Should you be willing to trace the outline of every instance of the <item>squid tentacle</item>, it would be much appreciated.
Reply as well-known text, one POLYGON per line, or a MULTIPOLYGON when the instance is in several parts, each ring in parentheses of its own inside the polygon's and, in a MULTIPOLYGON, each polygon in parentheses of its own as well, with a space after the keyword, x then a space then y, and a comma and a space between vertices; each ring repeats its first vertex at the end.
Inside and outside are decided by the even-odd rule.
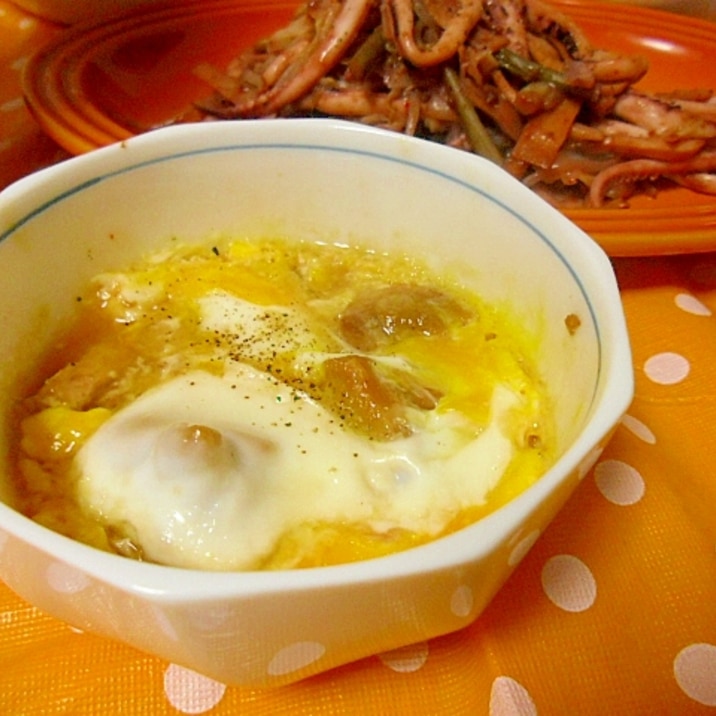
MULTIPOLYGON (((692 159, 679 162, 673 162, 645 159, 636 159, 616 164, 605 169, 597 174, 592 182, 589 193, 590 203, 597 208, 603 206, 609 186, 615 183, 631 183, 642 180, 664 177, 677 181, 682 177, 704 175, 716 172, 716 151, 705 151, 692 159)), ((713 182, 706 182, 702 176, 699 183, 703 186, 713 186, 713 182)))
POLYGON ((319 40, 298 70, 281 76, 267 91, 253 98, 245 104, 236 106, 237 115, 249 116, 254 115, 269 115, 277 112, 283 107, 295 101, 311 90, 342 58, 357 35, 373 6, 373 0, 345 0, 334 22, 330 24, 329 29, 325 37, 319 40))
POLYGON ((396 40, 404 57, 412 64, 417 67, 425 67, 437 65, 448 60, 456 54, 482 16, 483 8, 483 0, 464 0, 450 24, 445 27, 438 40, 431 46, 427 48, 420 47, 415 37, 414 28, 415 24, 413 6, 411 0, 389 0, 396 24, 397 34, 396 40))

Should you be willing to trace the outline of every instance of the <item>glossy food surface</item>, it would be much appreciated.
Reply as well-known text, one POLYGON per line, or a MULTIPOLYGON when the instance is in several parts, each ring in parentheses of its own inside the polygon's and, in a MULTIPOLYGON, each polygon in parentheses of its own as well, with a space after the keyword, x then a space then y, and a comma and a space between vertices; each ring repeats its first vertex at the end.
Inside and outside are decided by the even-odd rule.
MULTIPOLYGON (((170 122, 192 102, 211 92, 192 72, 198 63, 207 61, 223 68, 237 53, 289 21, 297 4, 293 2, 248 3, 244 0, 210 0, 200 3, 154 6, 104 23, 77 27, 41 52, 30 63, 24 78, 27 99, 40 124, 58 143, 73 153, 81 153, 170 122)), ((557 2, 582 27, 594 45, 633 55, 644 55, 651 68, 639 86, 658 91, 680 88, 716 88, 716 65, 711 61, 716 51, 716 26, 708 22, 641 8, 604 4, 587 0, 557 2), (608 11, 609 23, 603 22, 608 11)), ((716 198, 676 188, 660 192, 655 198, 637 197, 627 209, 571 210, 564 212, 613 255, 643 255, 708 251, 716 247, 716 198)))

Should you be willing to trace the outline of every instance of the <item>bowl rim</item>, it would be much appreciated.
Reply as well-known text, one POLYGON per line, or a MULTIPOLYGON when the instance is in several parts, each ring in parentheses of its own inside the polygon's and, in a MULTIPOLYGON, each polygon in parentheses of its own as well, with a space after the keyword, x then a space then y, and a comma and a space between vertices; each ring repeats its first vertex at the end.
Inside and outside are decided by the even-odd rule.
MULTIPOLYGON (((479 156, 404 135, 347 121, 330 119, 283 119, 197 124, 164 127, 64 161, 23 178, 0 192, 0 217, 12 205, 28 206, 28 200, 40 196, 40 204, 0 229, 0 243, 8 239, 24 223, 71 193, 127 170, 201 148, 221 152, 234 145, 277 146, 300 143, 328 149, 339 144, 368 153, 384 153, 453 178, 467 167, 480 167, 480 174, 497 179, 501 196, 506 186, 535 215, 534 224, 569 233, 568 254, 585 258, 587 267, 602 283, 603 299, 600 319, 592 315, 600 346, 600 396, 593 398, 592 413, 587 423, 557 461, 532 485, 482 519, 448 535, 398 553, 353 563, 311 568, 268 571, 218 572, 188 569, 138 562, 84 545, 40 525, 5 504, 0 502, 0 530, 99 581, 134 594, 152 594, 156 599, 171 602, 295 590, 306 591, 404 578, 461 566, 487 554, 567 479, 615 426, 632 401, 634 390, 631 351, 616 279, 606 253, 578 227, 511 176, 479 156)), ((580 286, 581 282, 560 249, 546 238, 580 286)))

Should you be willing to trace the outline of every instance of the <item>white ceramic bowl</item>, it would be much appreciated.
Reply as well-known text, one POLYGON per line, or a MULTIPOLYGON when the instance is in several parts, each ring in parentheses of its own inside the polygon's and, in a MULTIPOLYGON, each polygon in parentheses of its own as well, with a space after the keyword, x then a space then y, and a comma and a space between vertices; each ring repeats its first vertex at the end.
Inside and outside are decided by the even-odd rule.
MULTIPOLYGON (((76 294, 98 271, 120 267, 178 237, 188 242, 208 240, 217 233, 244 237, 273 235, 363 242, 425 254, 436 267, 461 265, 464 279, 489 300, 509 301, 527 329, 542 336, 539 364, 556 404, 560 456, 554 467, 526 492, 478 523, 427 545, 387 557, 344 566, 263 573, 203 573, 135 562, 83 546, 33 523, 5 504, 0 504, 0 577, 16 592, 45 611, 80 628, 117 639, 227 683, 265 685, 285 683, 369 655, 460 629, 476 618, 594 462, 633 396, 630 350, 620 300, 610 264, 602 250, 561 215, 495 166, 467 153, 396 134, 329 120, 268 120, 194 125, 163 129, 75 158, 22 180, 0 194, 0 420, 7 422, 19 376, 46 345, 59 323, 72 312, 76 294), (570 312, 581 316, 581 328, 570 336, 563 321, 570 312)), ((0 455, 5 460, 9 447, 3 431, 0 455)))

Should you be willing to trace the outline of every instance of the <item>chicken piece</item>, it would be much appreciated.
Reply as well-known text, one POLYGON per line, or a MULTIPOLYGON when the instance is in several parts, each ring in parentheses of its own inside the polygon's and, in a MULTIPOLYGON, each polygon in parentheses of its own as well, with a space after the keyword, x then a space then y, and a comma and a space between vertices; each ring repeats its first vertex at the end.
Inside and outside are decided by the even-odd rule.
POLYGON ((362 293, 349 304, 340 317, 340 330, 343 338, 360 351, 370 351, 392 344, 410 335, 434 336, 445 333, 451 324, 465 324, 472 316, 471 311, 443 292, 435 288, 413 284, 400 283, 362 293))
POLYGON ((69 363, 46 381, 34 400, 37 407, 65 406, 74 410, 81 411, 94 404, 101 402, 102 397, 128 369, 133 357, 129 350, 121 350, 114 346, 108 347, 91 347, 78 359, 69 363))
POLYGON ((330 409, 338 415, 347 426, 369 437, 380 440, 390 440, 408 436, 412 431, 405 414, 405 406, 388 384, 382 381, 374 369, 372 360, 363 356, 347 355, 342 357, 330 359, 324 363, 326 385, 325 398, 329 403, 330 409))

